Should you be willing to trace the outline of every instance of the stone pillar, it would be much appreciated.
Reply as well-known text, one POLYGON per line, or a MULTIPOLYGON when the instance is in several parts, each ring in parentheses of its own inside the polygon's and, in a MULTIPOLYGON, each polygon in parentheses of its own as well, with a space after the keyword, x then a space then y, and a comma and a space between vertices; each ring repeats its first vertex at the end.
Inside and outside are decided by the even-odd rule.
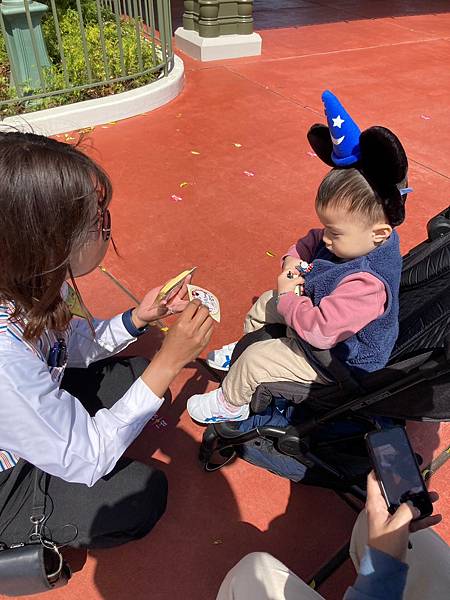
POLYGON ((32 1, 28 3, 35 46, 33 46, 33 39, 26 14, 25 4, 24 0, 3 0, 0 6, 6 32, 6 46, 11 67, 12 76, 12 84, 20 88, 38 89, 42 87, 39 70, 39 66, 43 68, 50 66, 50 62, 41 29, 41 20, 48 7, 41 3, 32 1))
POLYGON ((261 37, 253 31, 253 0, 184 0, 183 28, 179 27, 175 33, 177 47, 182 51, 199 60, 205 61, 256 55, 261 54, 261 37))

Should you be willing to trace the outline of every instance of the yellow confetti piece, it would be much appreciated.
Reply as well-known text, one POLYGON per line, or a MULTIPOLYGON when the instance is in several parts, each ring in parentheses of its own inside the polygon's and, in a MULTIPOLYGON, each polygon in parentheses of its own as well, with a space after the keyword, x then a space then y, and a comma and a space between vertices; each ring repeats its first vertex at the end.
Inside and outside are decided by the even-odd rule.
POLYGON ((78 130, 78 133, 87 133, 94 130, 96 128, 92 126, 90 126, 78 130))
POLYGON ((108 125, 115 125, 118 123, 114 121, 111 122, 109 122, 108 125))
POLYGON ((200 152, 199 152, 195 150, 191 150, 191 154, 196 155, 200 155, 200 152))
POLYGON ((68 141, 74 141, 76 138, 72 136, 66 135, 65 136, 65 140, 68 141))
POLYGON ((242 146, 242 144, 238 143, 234 143, 233 145, 237 148, 241 148, 242 146))
POLYGON ((179 187, 182 188, 183 188, 189 185, 189 182, 185 181, 184 181, 180 183, 179 187))
POLYGON ((165 333, 169 331, 169 327, 165 326, 166 327, 161 327, 160 330, 161 332, 165 333))
POLYGON ((266 250, 266 255, 270 257, 275 257, 276 255, 275 253, 269 250, 267 252, 266 250))

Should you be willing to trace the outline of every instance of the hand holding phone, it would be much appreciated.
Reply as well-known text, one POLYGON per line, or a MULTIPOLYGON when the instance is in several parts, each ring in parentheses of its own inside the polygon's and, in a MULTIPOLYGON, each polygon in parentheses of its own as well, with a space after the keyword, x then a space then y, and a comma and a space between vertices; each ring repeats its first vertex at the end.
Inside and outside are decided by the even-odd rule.
POLYGON ((433 506, 407 435, 403 427, 396 427, 373 432, 366 435, 366 441, 369 453, 380 488, 388 507, 389 512, 393 514, 402 503, 409 502, 418 509, 419 513, 415 518, 421 518, 431 515, 433 511, 433 506))
MULTIPOLYGON (((393 515, 388 512, 387 506, 374 472, 369 473, 367 481, 367 498, 366 505, 368 536, 368 545, 401 561, 405 561, 410 534, 435 525, 442 520, 442 516, 438 514, 417 520, 420 511, 409 503, 403 503, 393 515)), ((433 503, 439 499, 437 492, 430 492, 430 497, 433 503)))

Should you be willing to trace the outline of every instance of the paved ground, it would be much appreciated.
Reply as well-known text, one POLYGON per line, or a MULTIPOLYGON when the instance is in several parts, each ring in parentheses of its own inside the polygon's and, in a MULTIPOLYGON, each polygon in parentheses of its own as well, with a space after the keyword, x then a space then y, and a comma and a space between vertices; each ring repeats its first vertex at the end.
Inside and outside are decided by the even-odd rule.
MULTIPOLYGON (((186 88, 179 98, 160 110, 119 123, 96 128, 91 134, 90 151, 110 172, 116 188, 112 210, 114 235, 122 257, 109 253, 105 265, 136 296, 185 268, 198 265, 196 281, 217 293, 222 302, 223 321, 210 344, 212 348, 240 336, 242 319, 254 296, 274 285, 281 253, 307 229, 317 223, 313 209, 314 192, 326 169, 310 152, 305 135, 312 122, 323 121, 320 93, 327 87, 337 93, 362 128, 378 123, 392 128, 403 141, 410 158, 410 183, 414 190, 408 200, 408 220, 399 230, 404 252, 424 238, 427 219, 449 204, 449 177, 450 126, 448 116, 450 49, 450 9, 447 1, 402 2, 345 0, 339 2, 255 1, 255 22, 264 40, 262 57, 202 64, 185 57, 186 88)), ((249 551, 266 550, 275 554, 303 577, 310 577, 349 537, 355 513, 329 491, 298 486, 241 462, 217 474, 203 474, 195 460, 203 428, 192 423, 183 410, 191 393, 213 388, 206 373, 188 367, 172 386, 173 402, 161 409, 159 421, 149 424, 129 454, 144 461, 158 460, 170 479, 170 500, 167 515, 149 538, 123 548, 73 557, 84 567, 63 592, 53 592, 52 598, 166 600, 176 597, 191 600, 214 600, 219 583, 232 564, 249 551)), ((98 316, 109 316, 129 306, 129 299, 99 271, 80 283, 88 305, 98 316)), ((450 426, 422 423, 411 427, 416 446, 428 460, 450 444, 450 426)), ((432 481, 441 494, 440 507, 448 519, 439 529, 450 543, 449 491, 450 466, 448 462, 432 481)), ((320 590, 330 600, 338 600, 354 575, 348 562, 320 590)), ((150 357, 158 342, 158 335, 141 341, 141 350, 150 357)))

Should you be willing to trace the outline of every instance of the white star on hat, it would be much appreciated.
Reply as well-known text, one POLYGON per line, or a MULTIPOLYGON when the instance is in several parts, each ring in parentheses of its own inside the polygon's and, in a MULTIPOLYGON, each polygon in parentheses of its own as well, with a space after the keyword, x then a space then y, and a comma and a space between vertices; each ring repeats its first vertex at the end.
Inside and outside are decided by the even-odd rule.
POLYGON ((344 118, 343 120, 339 114, 336 118, 332 118, 334 128, 335 127, 341 128, 342 124, 345 122, 344 118))

